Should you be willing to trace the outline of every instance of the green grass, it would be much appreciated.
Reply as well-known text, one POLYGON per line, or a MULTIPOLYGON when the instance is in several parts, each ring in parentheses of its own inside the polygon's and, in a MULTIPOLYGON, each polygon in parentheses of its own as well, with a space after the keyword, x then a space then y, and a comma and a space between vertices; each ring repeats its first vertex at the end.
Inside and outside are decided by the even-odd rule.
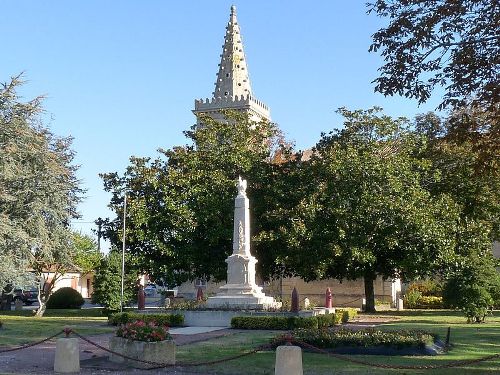
MULTIPOLYGON (((406 311, 381 313, 373 315, 397 319, 393 322, 381 325, 380 329, 422 329, 437 334, 444 340, 446 335, 447 327, 451 327, 451 342, 453 346, 448 353, 437 356, 380 356, 358 355, 351 358, 362 359, 371 363, 399 365, 437 365, 459 360, 478 358, 492 354, 500 353, 500 316, 497 311, 494 317, 489 317, 486 323, 477 325, 465 323, 465 318, 459 313, 448 311, 406 311)), ((492 360, 473 365, 469 365, 456 368, 428 370, 389 370, 354 364, 319 354, 303 353, 304 374, 387 374, 419 374, 423 373, 446 374, 491 374, 500 372, 500 359, 492 360)), ((209 361, 231 356, 253 348, 268 341, 274 334, 267 331, 250 331, 195 344, 178 347, 178 361, 185 362, 209 361)), ((216 365, 197 367, 190 369, 200 373, 229 374, 274 374, 275 352, 261 352, 243 358, 216 365)))
MULTIPOLYGON (((487 355, 500 353, 500 315, 498 311, 483 324, 466 324, 465 319, 461 314, 450 311, 405 311, 377 313, 372 316, 391 318, 395 321, 381 325, 380 329, 421 329, 437 334, 444 340, 447 328, 451 326, 451 342, 453 346, 448 353, 437 356, 351 356, 373 363, 400 365, 437 365, 459 360, 480 358, 487 355)), ((5 325, 0 331, 0 344, 5 345, 17 345, 39 340, 59 331, 65 326, 70 325, 84 335, 112 332, 115 328, 107 326, 107 319, 97 310, 53 310, 47 312, 44 318, 35 318, 30 316, 30 312, 1 312, 0 319, 5 325)), ((500 358, 476 364, 455 368, 431 370, 388 370, 354 364, 319 354, 303 353, 304 374, 388 374, 421 374, 425 373, 442 374, 491 374, 500 372, 500 358)), ((234 334, 188 345, 178 346, 176 359, 180 362, 203 362, 233 356, 268 342, 278 332, 266 331, 237 331, 234 334)), ((202 374, 274 374, 275 353, 270 351, 250 355, 236 360, 214 365, 191 368, 188 370, 202 374)))
POLYGON ((66 326, 70 326, 80 333, 86 335, 96 334, 114 331, 114 328, 107 325, 107 317, 103 316, 100 309, 87 309, 77 310, 47 310, 43 318, 38 318, 34 317, 32 311, 0 311, 0 321, 4 324, 0 332, 0 344, 10 346, 21 345, 37 341, 52 335, 60 331, 66 326))

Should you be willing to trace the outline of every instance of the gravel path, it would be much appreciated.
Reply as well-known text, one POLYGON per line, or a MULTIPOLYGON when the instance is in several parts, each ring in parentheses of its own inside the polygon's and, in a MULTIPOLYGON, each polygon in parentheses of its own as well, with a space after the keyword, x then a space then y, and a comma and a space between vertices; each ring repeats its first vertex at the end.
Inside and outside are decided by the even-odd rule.
MULTIPOLYGON (((0 353, 0 374, 38 374, 43 375, 50 374, 54 374, 53 367, 55 352, 55 340, 50 341, 30 348, 4 353, 0 353)), ((80 374, 88 375, 93 374, 147 374, 151 375, 162 374, 168 374, 189 375, 197 373, 188 370, 184 370, 180 368, 167 368, 156 370, 141 370, 129 368, 108 361, 106 352, 80 339, 80 359, 81 369, 80 374)), ((240 332, 237 330, 224 329, 205 333, 186 335, 178 335, 172 334, 175 342, 179 346, 223 336, 234 334, 240 332)), ((86 337, 96 343, 108 348, 109 338, 114 334, 102 334, 86 337)))

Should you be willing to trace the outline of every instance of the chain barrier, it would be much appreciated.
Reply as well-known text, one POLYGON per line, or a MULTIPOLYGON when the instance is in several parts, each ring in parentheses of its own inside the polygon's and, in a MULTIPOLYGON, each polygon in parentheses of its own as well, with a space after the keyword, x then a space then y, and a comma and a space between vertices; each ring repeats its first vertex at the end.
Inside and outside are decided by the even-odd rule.
POLYGON ((38 345, 46 342, 66 332, 65 330, 62 330, 57 333, 51 336, 36 342, 31 343, 12 348, 4 349, 0 349, 0 354, 3 353, 15 351, 24 349, 38 345))
POLYGON ((475 364, 497 358, 500 358, 500 353, 474 359, 454 361, 445 364, 433 365, 396 365, 373 363, 360 359, 352 358, 346 355, 330 352, 294 338, 289 334, 269 344, 264 344, 257 347, 255 349, 232 356, 210 361, 200 362, 187 362, 185 363, 179 362, 175 364, 168 364, 134 358, 111 350, 89 339, 70 328, 66 328, 53 335, 35 342, 13 348, 4 349, 0 349, 0 354, 24 349, 36 346, 51 340, 63 333, 68 337, 73 334, 84 341, 106 352, 131 360, 151 365, 150 369, 157 369, 169 367, 193 367, 213 365, 237 359, 254 354, 260 351, 273 349, 282 344, 290 345, 293 343, 303 348, 335 358, 340 360, 372 367, 388 369, 420 370, 427 369, 438 369, 460 367, 475 364))
POLYGON ((283 337, 281 342, 294 343, 303 348, 309 349, 318 353, 325 354, 334 358, 353 363, 372 367, 388 369, 404 369, 408 370, 437 369, 459 367, 482 362, 497 358, 500 358, 500 353, 495 354, 475 359, 454 361, 445 364, 433 365, 395 365, 374 363, 363 360, 350 357, 346 355, 331 352, 314 346, 305 342, 288 337, 283 337))
POLYGON ((233 356, 227 357, 221 359, 203 362, 185 362, 187 363, 178 362, 174 364, 168 364, 140 359, 133 357, 128 356, 109 349, 99 344, 94 342, 78 333, 73 330, 71 333, 88 343, 104 351, 121 357, 127 359, 142 363, 148 364, 154 366, 147 369, 157 369, 169 367, 195 367, 199 366, 212 365, 229 361, 241 358, 249 355, 254 354, 260 351, 273 348, 275 346, 272 344, 267 344, 261 345, 254 349, 250 351, 238 354, 233 356))
POLYGON ((336 306, 340 307, 344 307, 352 303, 357 301, 362 300, 363 297, 359 297, 359 298, 353 300, 342 304, 336 304, 336 306))

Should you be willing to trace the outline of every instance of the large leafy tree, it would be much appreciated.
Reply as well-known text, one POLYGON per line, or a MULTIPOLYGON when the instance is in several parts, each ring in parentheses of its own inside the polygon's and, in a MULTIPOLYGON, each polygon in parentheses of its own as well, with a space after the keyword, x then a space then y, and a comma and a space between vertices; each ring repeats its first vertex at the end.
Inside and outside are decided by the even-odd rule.
POLYGON ((269 160, 278 138, 278 132, 274 126, 266 122, 255 123, 242 114, 228 112, 226 116, 228 122, 218 122, 209 117, 203 117, 203 126, 195 127, 185 133, 191 144, 169 150, 160 150, 162 156, 155 160, 140 158, 131 158, 131 164, 123 176, 113 173, 103 175, 106 190, 113 193, 111 206, 117 213, 117 217, 105 225, 107 236, 120 247, 123 207, 123 191, 127 192, 128 202, 127 227, 127 251, 135 255, 142 270, 169 284, 178 284, 190 279, 201 278, 224 280, 226 276, 225 258, 232 253, 233 208, 236 191, 235 181, 239 175, 249 179, 251 186, 264 176, 259 172, 269 160))
POLYGON ((378 0, 368 4, 369 13, 373 13, 388 20, 388 25, 374 33, 370 51, 380 51, 385 63, 380 69, 381 75, 375 80, 376 90, 386 95, 398 94, 417 99, 421 103, 427 100, 436 86, 445 86, 445 94, 441 107, 459 108, 473 104, 494 113, 498 116, 500 96, 500 2, 493 0, 378 0))
POLYGON ((75 174, 77 167, 71 163, 74 155, 71 149, 71 139, 57 137, 42 125, 40 115, 41 110, 41 98, 25 103, 21 102, 16 90, 22 83, 20 77, 14 77, 10 82, 2 85, 0 89, 0 271, 0 287, 4 288, 8 284, 20 284, 19 276, 27 274, 29 270, 33 271, 40 286, 40 306, 38 314, 43 314, 46 302, 56 280, 72 263, 71 259, 72 245, 69 223, 70 219, 77 216, 76 206, 80 199, 81 190, 75 174), (48 271, 52 271, 54 277, 47 279, 48 271))
POLYGON ((287 252, 283 254, 283 262, 298 275, 307 280, 330 278, 347 279, 364 278, 368 311, 375 311, 373 283, 376 277, 409 279, 431 273, 439 264, 447 262, 452 256, 454 238, 448 235, 453 228, 457 213, 454 202, 445 195, 432 196, 423 185, 423 176, 435 178, 427 172, 429 163, 415 156, 415 151, 419 146, 418 139, 407 128, 408 124, 405 119, 394 119, 380 114, 378 109, 363 111, 349 111, 341 108, 340 113, 345 117, 344 128, 323 136, 311 161, 310 170, 304 169, 303 185, 309 186, 307 195, 298 200, 298 205, 287 212, 291 218, 289 226, 282 228, 282 234, 287 240, 287 252))

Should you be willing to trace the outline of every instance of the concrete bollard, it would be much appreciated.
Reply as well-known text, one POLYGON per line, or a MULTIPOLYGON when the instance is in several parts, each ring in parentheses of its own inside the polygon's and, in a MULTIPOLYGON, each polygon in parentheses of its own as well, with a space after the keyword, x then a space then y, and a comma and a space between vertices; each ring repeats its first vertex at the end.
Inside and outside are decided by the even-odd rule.
POLYGON ((282 346, 278 346, 276 350, 275 375, 303 375, 302 358, 302 352, 301 348, 297 346, 284 345, 282 346))
POLYGON ((400 311, 404 310, 404 306, 403 299, 399 298, 397 300, 397 310, 400 311))
POLYGON ((21 311, 23 308, 23 304, 22 300, 18 299, 16 299, 14 303, 15 305, 15 310, 17 311, 21 311))
POLYGON ((363 297, 361 306, 361 310, 363 313, 366 309, 366 299, 364 298, 363 297))
POLYGON ((54 363, 54 372, 59 373, 76 373, 80 371, 79 345, 78 338, 60 338, 56 340, 56 349, 54 363))

